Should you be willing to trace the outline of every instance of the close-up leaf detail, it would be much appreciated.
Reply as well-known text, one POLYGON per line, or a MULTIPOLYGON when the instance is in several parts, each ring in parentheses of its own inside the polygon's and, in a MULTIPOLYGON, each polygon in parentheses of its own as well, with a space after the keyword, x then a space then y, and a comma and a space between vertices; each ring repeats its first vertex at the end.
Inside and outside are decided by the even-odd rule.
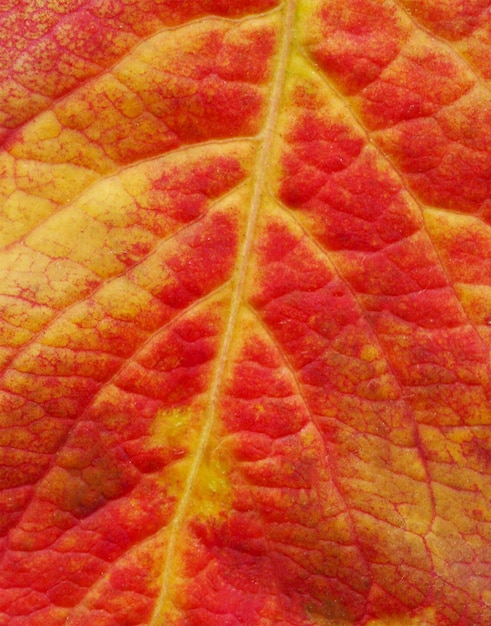
POLYGON ((491 0, 2 0, 0 12, 0 626, 488 626, 491 620, 491 0))

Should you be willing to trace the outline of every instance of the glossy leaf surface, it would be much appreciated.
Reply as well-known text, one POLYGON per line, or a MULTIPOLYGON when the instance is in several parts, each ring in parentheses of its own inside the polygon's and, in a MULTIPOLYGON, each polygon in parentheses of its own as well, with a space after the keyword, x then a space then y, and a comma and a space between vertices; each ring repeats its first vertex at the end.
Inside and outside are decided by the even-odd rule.
POLYGON ((2 48, 0 106, 2 149, 0 156, 0 527, 1 531, 0 626, 146 626, 482 625, 491 623, 490 395, 491 293, 491 8, 489 0, 386 0, 160 0, 8 0, 0 5, 2 48))

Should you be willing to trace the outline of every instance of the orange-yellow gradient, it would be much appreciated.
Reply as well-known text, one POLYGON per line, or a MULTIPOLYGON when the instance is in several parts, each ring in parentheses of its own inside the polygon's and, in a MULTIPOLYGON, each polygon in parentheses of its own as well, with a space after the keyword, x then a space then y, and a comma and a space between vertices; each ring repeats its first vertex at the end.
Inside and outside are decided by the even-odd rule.
POLYGON ((484 626, 491 624, 491 7, 489 0, 189 0, 8 0, 0 5, 0 606, 0 626, 484 626))

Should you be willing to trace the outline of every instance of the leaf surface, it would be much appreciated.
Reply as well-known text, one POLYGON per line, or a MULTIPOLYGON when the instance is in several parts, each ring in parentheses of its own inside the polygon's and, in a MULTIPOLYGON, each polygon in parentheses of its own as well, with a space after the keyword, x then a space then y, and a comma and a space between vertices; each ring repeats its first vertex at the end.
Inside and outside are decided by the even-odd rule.
POLYGON ((491 251, 491 6, 487 0, 452 3, 441 0, 256 0, 220 1, 29 0, 2 3, 0 17, 2 37, 0 191, 0 488, 0 625, 13 626, 214 626, 483 625, 491 623, 490 397, 491 251))

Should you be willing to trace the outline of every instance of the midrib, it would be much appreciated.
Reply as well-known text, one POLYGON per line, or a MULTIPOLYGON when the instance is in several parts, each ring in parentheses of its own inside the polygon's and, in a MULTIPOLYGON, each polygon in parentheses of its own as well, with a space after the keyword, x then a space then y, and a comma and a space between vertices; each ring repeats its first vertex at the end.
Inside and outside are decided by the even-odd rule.
POLYGON ((161 588, 149 626, 162 626, 162 613, 169 589, 179 532, 185 518, 196 477, 209 441, 215 418, 223 375, 228 358, 240 307, 246 274, 247 261, 250 255, 263 191, 266 179, 266 167, 271 151, 278 111, 282 94, 294 25, 295 0, 286 0, 282 9, 284 16, 282 38, 277 67, 273 82, 273 88, 269 107, 262 133, 261 147, 255 163, 250 211, 248 218, 245 238, 239 252, 239 261, 232 283, 235 287, 229 311, 226 329, 210 389, 210 400, 203 427, 183 490, 181 498, 170 526, 169 540, 161 580, 161 588))

